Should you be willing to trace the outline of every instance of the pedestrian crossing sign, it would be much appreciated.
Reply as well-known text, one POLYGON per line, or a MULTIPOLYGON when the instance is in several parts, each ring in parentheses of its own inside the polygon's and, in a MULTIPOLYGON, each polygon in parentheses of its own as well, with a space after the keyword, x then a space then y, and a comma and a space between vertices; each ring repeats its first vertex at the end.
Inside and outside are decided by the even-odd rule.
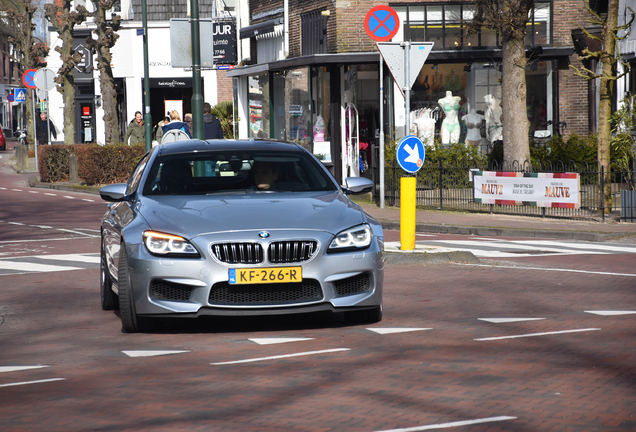
POLYGON ((14 89, 14 101, 17 102, 25 102, 26 100, 26 89, 24 88, 18 88, 14 89))

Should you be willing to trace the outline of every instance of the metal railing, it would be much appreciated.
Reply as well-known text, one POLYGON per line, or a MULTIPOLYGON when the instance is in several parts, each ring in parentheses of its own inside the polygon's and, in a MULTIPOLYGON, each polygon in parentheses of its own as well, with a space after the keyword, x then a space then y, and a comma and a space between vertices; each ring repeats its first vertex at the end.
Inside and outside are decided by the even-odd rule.
POLYGON ((468 211, 490 213, 575 219, 588 219, 605 221, 606 214, 602 191, 606 185, 605 181, 609 182, 609 217, 618 218, 621 208, 620 198, 622 190, 636 190, 636 171, 614 163, 610 164, 607 175, 603 175, 603 168, 599 163, 534 165, 514 163, 510 164, 473 165, 440 160, 438 161, 425 161, 424 166, 414 175, 408 174, 397 166, 385 167, 385 204, 391 206, 400 206, 400 177, 413 176, 417 177, 416 196, 416 206, 420 208, 468 211), (487 204, 476 203, 473 194, 473 185, 470 171, 503 171, 557 173, 565 172, 578 173, 580 177, 581 207, 577 209, 542 207, 487 204))

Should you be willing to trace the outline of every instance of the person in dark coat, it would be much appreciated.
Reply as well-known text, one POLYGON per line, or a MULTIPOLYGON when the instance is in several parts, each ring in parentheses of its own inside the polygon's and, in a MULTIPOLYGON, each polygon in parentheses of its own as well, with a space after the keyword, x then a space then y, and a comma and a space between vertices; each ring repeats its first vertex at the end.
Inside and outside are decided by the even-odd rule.
POLYGON ((211 106, 207 101, 204 105, 204 139, 223 139, 224 137, 222 127, 220 121, 215 117, 211 113, 211 106))
POLYGON ((40 118, 36 120, 36 134, 37 140, 39 145, 45 145, 49 143, 47 126, 50 129, 50 133, 53 135, 54 139, 57 139, 57 135, 55 127, 50 119, 47 119, 47 115, 44 111, 40 113, 40 118))

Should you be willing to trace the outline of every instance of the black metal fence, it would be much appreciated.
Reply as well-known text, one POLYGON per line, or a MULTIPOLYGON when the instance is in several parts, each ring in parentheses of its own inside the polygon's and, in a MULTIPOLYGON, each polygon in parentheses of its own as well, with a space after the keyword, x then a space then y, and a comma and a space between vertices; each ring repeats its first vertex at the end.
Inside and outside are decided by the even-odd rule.
MULTIPOLYGON (((517 163, 485 166, 464 164, 440 160, 438 161, 425 161, 424 166, 414 175, 405 172, 397 166, 385 167, 385 204, 391 206, 400 206, 400 177, 415 176, 417 180, 416 185, 416 206, 420 208, 431 208, 441 210, 456 210, 505 214, 605 221, 606 215, 602 192, 606 178, 610 186, 609 215, 610 219, 620 219, 622 215, 621 208, 621 191, 634 190, 636 185, 636 171, 611 163, 608 176, 603 176, 603 168, 599 163, 589 164, 579 164, 521 165, 517 163), (580 182, 581 206, 577 209, 487 204, 476 203, 473 196, 473 185, 470 171, 500 171, 556 173, 570 172, 579 174, 580 182)), ((376 203, 380 196, 376 195, 376 203)))

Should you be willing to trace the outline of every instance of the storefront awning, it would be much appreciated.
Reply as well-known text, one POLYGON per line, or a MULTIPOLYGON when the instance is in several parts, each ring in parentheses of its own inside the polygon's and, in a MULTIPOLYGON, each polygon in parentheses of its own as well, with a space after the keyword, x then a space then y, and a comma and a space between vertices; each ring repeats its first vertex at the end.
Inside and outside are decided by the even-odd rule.
POLYGON ((284 23, 284 18, 280 17, 275 19, 245 27, 244 27, 239 30, 240 39, 243 39, 272 32, 274 31, 276 25, 280 25, 284 23))
POLYGON ((374 63, 378 63, 380 59, 380 52, 368 52, 366 53, 352 53, 330 54, 320 54, 291 58, 263 64, 252 65, 233 69, 226 72, 228 77, 236 77, 249 75, 253 75, 264 72, 289 69, 300 67, 339 64, 346 65, 351 64, 374 63))

